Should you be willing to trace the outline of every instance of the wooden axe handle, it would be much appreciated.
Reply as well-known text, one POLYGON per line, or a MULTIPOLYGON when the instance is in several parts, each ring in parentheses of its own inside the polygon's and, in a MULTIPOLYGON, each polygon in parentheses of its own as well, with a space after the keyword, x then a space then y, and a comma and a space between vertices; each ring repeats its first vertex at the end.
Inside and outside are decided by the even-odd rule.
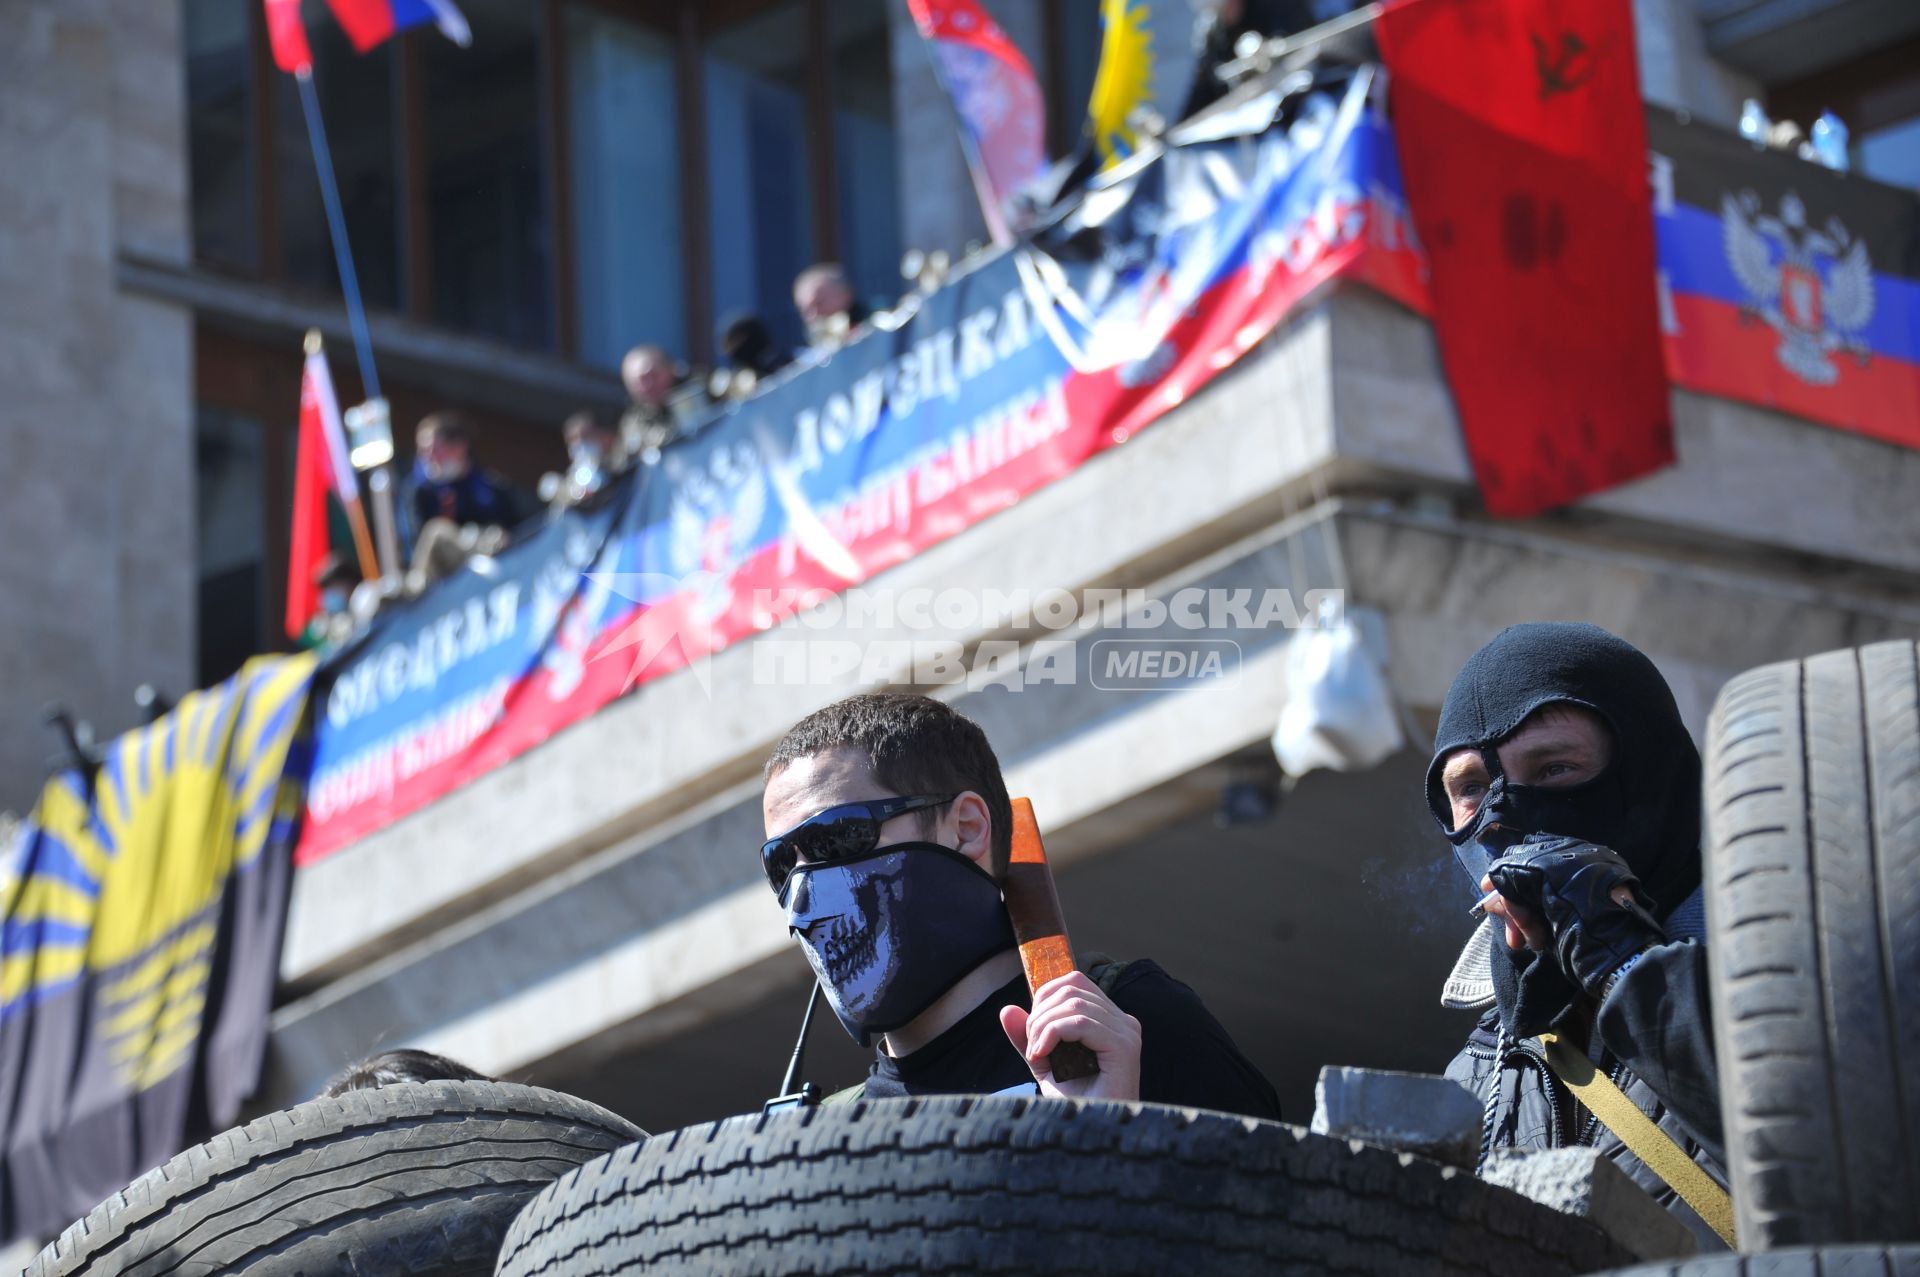
MULTIPOLYGON (((1041 986, 1076 969, 1056 891, 1030 801, 1025 798, 1013 799, 1012 848, 1003 894, 1031 994, 1037 993, 1041 986)), ((1063 1042, 1050 1054, 1048 1065, 1056 1082, 1093 1076, 1099 1072, 1097 1059, 1090 1049, 1077 1042, 1063 1042)))

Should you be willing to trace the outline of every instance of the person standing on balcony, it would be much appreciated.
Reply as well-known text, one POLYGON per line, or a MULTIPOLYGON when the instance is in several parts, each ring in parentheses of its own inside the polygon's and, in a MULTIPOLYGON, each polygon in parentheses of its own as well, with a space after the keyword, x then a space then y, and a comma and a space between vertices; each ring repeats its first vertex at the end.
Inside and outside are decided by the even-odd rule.
POLYGON ((1191 990, 1150 961, 1100 962, 1041 986, 1030 996, 1002 893, 1011 853, 1012 806, 997 759, 981 728, 942 702, 910 694, 872 693, 848 698, 804 718, 781 739, 764 768, 762 866, 827 1000, 850 1035, 877 1052, 859 1094, 867 1098, 921 1095, 1010 1093, 1161 1102, 1278 1120, 1278 1096, 1191 990), (1099 1074, 1057 1083, 1047 1064, 1054 1047, 1077 1041, 1098 1057, 1099 1074))
POLYGON ((522 516, 519 499, 505 479, 473 464, 471 422, 460 412, 444 410, 423 417, 417 429, 414 475, 406 506, 416 529, 423 535, 430 521, 443 520, 455 528, 474 527, 509 532, 522 516))
POLYGON ((806 330, 809 352, 818 355, 830 354, 851 340, 870 317, 870 311, 856 297, 843 266, 830 262, 817 264, 801 272, 794 283, 794 303, 806 330))
POLYGON ((622 452, 639 464, 653 464, 662 450, 679 435, 678 424, 669 405, 669 399, 678 381, 677 369, 673 358, 659 345, 642 344, 630 349, 622 360, 621 375, 631 403, 621 417, 619 432, 622 452))
POLYGON ((731 316, 722 327, 718 344, 725 364, 714 370, 710 379, 709 394, 716 403, 745 400, 756 391, 760 382, 793 362, 792 354, 779 344, 763 319, 756 314, 742 312, 731 316))
POLYGON ((611 480, 629 468, 630 463, 619 432, 605 423, 597 412, 582 410, 569 415, 561 429, 569 460, 564 472, 545 474, 540 481, 539 495, 548 503, 549 518, 570 509, 593 509, 606 500, 611 480))

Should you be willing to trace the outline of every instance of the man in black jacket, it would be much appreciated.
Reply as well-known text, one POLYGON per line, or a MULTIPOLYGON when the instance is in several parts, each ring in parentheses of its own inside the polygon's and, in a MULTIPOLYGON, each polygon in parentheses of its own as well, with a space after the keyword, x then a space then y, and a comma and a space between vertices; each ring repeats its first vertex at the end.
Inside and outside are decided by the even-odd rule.
POLYGON ((1480 1094, 1487 1106, 1484 1150, 1594 1145, 1687 1223, 1706 1250, 1723 1244, 1695 1211, 1576 1097, 1540 1039, 1547 1032, 1587 1058, 1717 1183, 1724 1184, 1722 1136, 1709 1016, 1700 867, 1701 763, 1664 679, 1634 647, 1593 625, 1540 623, 1510 627, 1468 661, 1447 695, 1426 784, 1428 804, 1484 900, 1487 918, 1462 955, 1442 995, 1447 1005, 1485 1012, 1447 1074, 1480 1094))
POLYGON ((1030 998, 1001 892, 1011 850, 1011 803, 996 758, 981 728, 943 703, 923 696, 875 693, 849 697, 800 721, 779 743, 765 767, 763 866, 830 1004, 849 1033, 877 1050, 862 1092, 868 1098, 955 1093, 1018 1093, 1178 1104, 1278 1119, 1278 1097, 1190 989, 1147 960, 1059 977, 1030 998), (1046 1062, 1062 1042, 1080 1042, 1095 1054, 1101 1071, 1092 1078, 1056 1082, 1046 1062))

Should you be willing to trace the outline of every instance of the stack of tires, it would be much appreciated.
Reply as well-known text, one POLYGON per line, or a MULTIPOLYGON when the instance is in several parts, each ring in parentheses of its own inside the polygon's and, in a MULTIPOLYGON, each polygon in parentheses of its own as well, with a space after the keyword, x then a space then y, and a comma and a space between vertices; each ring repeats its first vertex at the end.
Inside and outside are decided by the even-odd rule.
POLYGON ((1625 1262, 1626 1252, 1592 1226, 1450 1167, 1269 1122, 1153 1105, 955 1096, 852 1103, 772 1116, 737 1118, 663 1135, 572 1172, 541 1194, 513 1225, 500 1254, 498 1277, 559 1277, 564 1274, 1141 1274, 1512 1274, 1516 1277, 1590 1272, 1625 1262))
POLYGON ((1920 674, 1914 642, 1895 641, 1762 667, 1734 679, 1721 693, 1710 721, 1706 760, 1707 898, 1712 948, 1711 978, 1725 1129, 1741 1253, 1668 1268, 1636 1268, 1632 1273, 1720 1277, 1920 1276, 1920 674))

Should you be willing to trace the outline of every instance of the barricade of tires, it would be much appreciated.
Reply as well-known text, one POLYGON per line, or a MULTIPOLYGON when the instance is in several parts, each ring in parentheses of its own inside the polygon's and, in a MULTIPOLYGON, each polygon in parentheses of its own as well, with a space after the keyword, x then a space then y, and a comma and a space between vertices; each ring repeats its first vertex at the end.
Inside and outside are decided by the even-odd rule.
POLYGON ((1325 1274, 1579 1274, 1626 1262, 1626 1252, 1592 1226, 1450 1167, 1263 1121, 1154 1105, 952 1096, 859 1102, 767 1117, 740 1117, 663 1135, 573 1171, 539 1196, 510 1229, 496 1270, 501 1277, 568 1274, 873 1273, 1325 1274))

